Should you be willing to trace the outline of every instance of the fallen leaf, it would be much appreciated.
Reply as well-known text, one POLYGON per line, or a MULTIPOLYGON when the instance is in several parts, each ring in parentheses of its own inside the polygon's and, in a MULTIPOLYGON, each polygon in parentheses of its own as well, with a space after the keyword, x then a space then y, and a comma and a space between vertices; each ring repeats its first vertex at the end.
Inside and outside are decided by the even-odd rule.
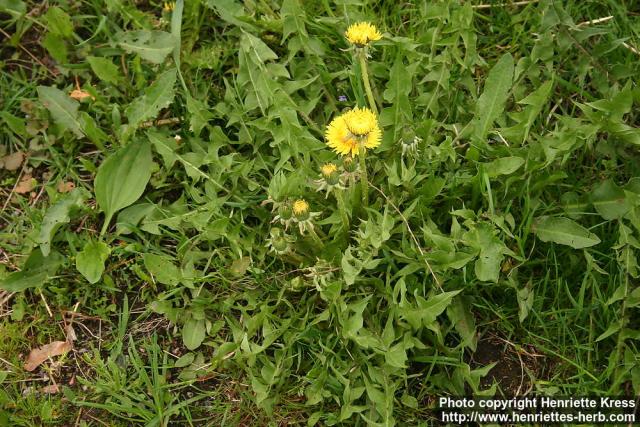
POLYGON ((71 181, 67 182, 63 181, 60 181, 57 185, 57 191, 60 193, 67 193, 71 191, 75 188, 75 184, 71 181))
POLYGON ((60 390, 58 385, 57 384, 53 384, 43 387, 41 390, 42 393, 49 394, 55 394, 59 392, 60 390))
POLYGON ((72 344, 66 341, 55 341, 35 349, 32 349, 28 356, 24 366, 24 369, 28 371, 33 371, 40 365, 51 357, 62 355, 71 350, 72 344))
POLYGON ((69 96, 72 98, 80 101, 88 97, 89 97, 93 100, 95 99, 92 95, 85 91, 80 89, 76 89, 71 92, 70 92, 69 96))
POLYGON ((24 159, 24 154, 21 150, 14 153, 6 156, 1 159, 3 166, 6 170, 13 171, 18 169, 21 165, 24 159))
POLYGON ((16 186, 14 192, 18 194, 24 194, 32 191, 35 186, 38 182, 29 174, 25 174, 16 186))

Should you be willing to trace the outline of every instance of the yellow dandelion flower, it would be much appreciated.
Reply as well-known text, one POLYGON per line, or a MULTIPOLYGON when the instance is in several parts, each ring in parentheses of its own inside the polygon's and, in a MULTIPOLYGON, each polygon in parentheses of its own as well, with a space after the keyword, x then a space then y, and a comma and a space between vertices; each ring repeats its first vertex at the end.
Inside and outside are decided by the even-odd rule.
POLYGON ((335 164, 331 163, 326 163, 321 167, 321 171, 322 175, 326 178, 331 176, 335 173, 337 172, 337 167, 335 164))
POLYGON ((327 141, 327 145, 336 151, 338 154, 355 156, 380 145, 382 134, 375 114, 367 108, 356 108, 337 117, 328 125, 325 137, 327 141))
POLYGON ((163 11, 168 13, 169 12, 173 11, 175 7, 175 2, 165 2, 163 6, 163 11))
POLYGON ((359 108, 357 107, 344 114, 346 124, 352 134, 358 136, 362 136, 368 134, 376 128, 378 124, 376 116, 372 111, 367 108, 359 108))
POLYGON ((299 216, 306 214, 309 210, 309 204, 303 199, 297 199, 293 204, 292 210, 293 210, 294 215, 299 216))
POLYGON ((345 34, 345 35, 349 42, 356 45, 360 47, 367 45, 370 41, 374 41, 382 39, 382 35, 375 26, 368 22, 361 22, 349 26, 345 34))

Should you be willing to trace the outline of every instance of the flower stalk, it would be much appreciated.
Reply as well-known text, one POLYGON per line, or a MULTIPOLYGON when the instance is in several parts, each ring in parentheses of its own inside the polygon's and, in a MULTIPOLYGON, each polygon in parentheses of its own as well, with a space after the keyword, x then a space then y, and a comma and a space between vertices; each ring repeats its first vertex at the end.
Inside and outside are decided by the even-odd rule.
POLYGON ((362 149, 359 158, 361 173, 361 187, 362 207, 364 208, 368 207, 368 177, 366 165, 366 150, 362 149))
POLYGON ((362 78, 363 82, 369 105, 372 111, 377 115, 378 113, 369 78, 368 71, 366 56, 365 48, 358 48, 357 51, 357 55, 359 60, 362 78))

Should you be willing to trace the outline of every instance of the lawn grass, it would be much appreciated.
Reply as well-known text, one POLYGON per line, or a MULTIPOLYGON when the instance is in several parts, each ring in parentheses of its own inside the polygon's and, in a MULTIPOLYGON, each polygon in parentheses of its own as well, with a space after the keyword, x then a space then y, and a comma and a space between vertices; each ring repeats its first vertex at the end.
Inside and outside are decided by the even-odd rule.
POLYGON ((101 0, 41 2, 0 1, 0 425, 438 425, 438 396, 595 396, 640 394, 638 256, 640 224, 640 88, 640 7, 632 1, 430 2, 255 0, 192 0, 172 3, 101 0), (357 106, 372 108, 382 133, 380 145, 350 161, 327 147, 325 133, 333 119, 357 106), (31 350, 58 340, 72 343, 72 350, 50 358, 30 372, 23 368, 31 350), (383 35, 363 49, 350 44, 344 34, 350 24, 371 21, 383 35), (320 173, 326 163, 335 163, 336 172, 320 173), (365 65, 371 92, 361 75, 365 65))

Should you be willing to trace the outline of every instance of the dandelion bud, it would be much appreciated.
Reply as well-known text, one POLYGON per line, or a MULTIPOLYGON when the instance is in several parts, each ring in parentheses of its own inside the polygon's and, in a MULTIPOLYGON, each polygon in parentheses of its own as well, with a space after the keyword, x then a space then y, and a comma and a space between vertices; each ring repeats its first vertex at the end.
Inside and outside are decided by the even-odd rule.
POLYGON ((287 240, 285 236, 280 228, 273 228, 270 233, 271 233, 271 245, 273 249, 276 253, 283 253, 287 251, 289 246, 289 242, 287 240))
POLYGON ((346 172, 350 173, 354 172, 357 168, 357 164, 351 156, 345 156, 343 159, 343 167, 346 172))
POLYGON ((328 163, 323 165, 321 169, 322 178, 323 177, 327 184, 332 185, 336 185, 339 180, 339 176, 336 165, 332 163, 328 163))
POLYGON ((309 208, 309 204, 303 199, 297 199, 293 204, 293 214, 298 221, 304 221, 308 219, 310 215, 309 208))
POLYGON ((418 152, 418 144, 423 140, 416 135, 414 131, 411 128, 405 127, 402 132, 401 141, 402 155, 404 156, 408 155, 415 156, 418 152))
POLYGON ((278 209, 278 213, 279 217, 283 220, 289 220, 292 216, 292 211, 290 205, 287 203, 283 203, 278 209))

